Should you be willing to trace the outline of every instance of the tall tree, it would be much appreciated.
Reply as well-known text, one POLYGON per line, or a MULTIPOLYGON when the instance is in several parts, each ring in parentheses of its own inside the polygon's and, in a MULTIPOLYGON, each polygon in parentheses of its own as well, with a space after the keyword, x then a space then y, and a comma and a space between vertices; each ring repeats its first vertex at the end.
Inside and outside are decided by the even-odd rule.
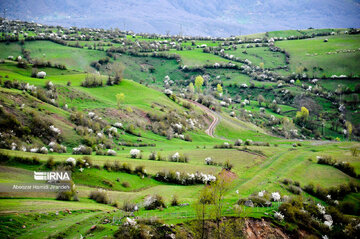
POLYGON ((353 126, 351 122, 350 121, 346 121, 345 125, 347 129, 348 139, 351 140, 352 130, 353 132, 353 126))
POLYGON ((125 68, 123 64, 119 62, 116 62, 112 64, 111 67, 112 74, 114 75, 114 84, 118 84, 122 81, 123 77, 123 75, 125 68))
POLYGON ((228 175, 226 170, 224 170, 217 176, 217 180, 215 182, 211 183, 211 191, 214 207, 214 211, 216 223, 217 231, 217 238, 222 238, 220 221, 221 223, 222 214, 225 202, 224 201, 224 197, 226 193, 230 188, 232 180, 228 175))
POLYGON ((200 92, 201 92, 201 88, 204 82, 204 81, 203 77, 199 75, 199 77, 198 75, 195 79, 195 86, 197 91, 200 92))
POLYGON ((195 89, 194 90, 194 86, 192 82, 188 85, 188 90, 192 93, 194 93, 195 89))
POLYGON ((260 107, 261 105, 261 103, 265 102, 265 98, 261 95, 258 95, 258 102, 260 107))
POLYGON ((210 186, 206 186, 201 190, 197 203, 195 204, 197 223, 197 232, 200 234, 196 237, 203 239, 208 237, 206 227, 205 229, 205 224, 207 217, 208 215, 209 217, 210 212, 209 208, 213 201, 210 186))
POLYGON ((223 89, 221 85, 222 84, 217 84, 217 91, 220 95, 221 94, 223 93, 223 89))
POLYGON ((302 122, 306 122, 309 116, 309 110, 305 107, 301 107, 301 111, 298 111, 296 114, 296 118, 301 120, 302 122))
POLYGON ((120 93, 116 94, 117 105, 119 109, 120 108, 122 103, 124 102, 125 98, 125 94, 123 93, 120 93))

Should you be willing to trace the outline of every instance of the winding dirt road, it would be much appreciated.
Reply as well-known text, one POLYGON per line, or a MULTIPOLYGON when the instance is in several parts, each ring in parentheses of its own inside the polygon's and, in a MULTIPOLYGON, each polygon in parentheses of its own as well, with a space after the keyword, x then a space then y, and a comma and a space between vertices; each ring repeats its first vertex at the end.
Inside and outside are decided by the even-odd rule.
POLYGON ((208 129, 205 130, 205 133, 212 137, 214 137, 214 133, 216 125, 219 123, 219 115, 215 112, 211 110, 205 106, 197 102, 190 100, 186 99, 187 101, 192 103, 198 106, 199 107, 209 115, 213 120, 208 128, 208 129))

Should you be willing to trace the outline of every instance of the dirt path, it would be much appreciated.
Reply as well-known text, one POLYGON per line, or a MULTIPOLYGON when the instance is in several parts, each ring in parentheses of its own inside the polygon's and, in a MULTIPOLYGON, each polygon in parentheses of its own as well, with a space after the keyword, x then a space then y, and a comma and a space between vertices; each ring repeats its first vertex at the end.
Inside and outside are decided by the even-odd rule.
POLYGON ((187 101, 192 103, 198 106, 199 107, 209 115, 213 120, 208 128, 208 129, 205 130, 205 133, 212 137, 214 137, 214 133, 216 125, 219 123, 219 115, 215 112, 211 110, 205 106, 197 102, 190 100, 186 99, 187 101))

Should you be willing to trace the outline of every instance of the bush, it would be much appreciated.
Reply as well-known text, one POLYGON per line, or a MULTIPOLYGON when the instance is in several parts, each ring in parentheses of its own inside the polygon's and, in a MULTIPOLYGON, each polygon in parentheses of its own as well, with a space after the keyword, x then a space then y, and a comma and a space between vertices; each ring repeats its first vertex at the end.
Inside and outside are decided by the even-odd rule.
POLYGON ((156 160, 156 153, 155 152, 151 152, 151 154, 149 156, 149 160, 156 160))
POLYGON ((193 142, 192 141, 192 139, 190 135, 186 134, 185 137, 185 141, 193 142))
POLYGON ((102 182, 103 184, 109 186, 109 187, 113 187, 114 185, 114 183, 106 179, 103 179, 102 182))
POLYGON ((144 205, 145 209, 148 210, 152 210, 160 208, 166 208, 166 206, 162 197, 163 196, 157 195, 152 195, 154 196, 149 196, 145 198, 144 205))
POLYGON ((137 207, 135 203, 131 203, 129 200, 125 200, 123 206, 122 205, 122 210, 126 211, 127 212, 131 212, 135 211, 136 207, 137 207))
POLYGON ((90 157, 88 156, 84 156, 82 159, 85 167, 92 167, 93 165, 93 163, 90 157))
POLYGON ((128 173, 132 173, 133 171, 133 169, 131 165, 127 163, 123 163, 121 168, 120 171, 128 173))
POLYGON ((291 184, 293 183, 291 179, 290 179, 284 178, 286 179, 283 179, 282 183, 286 185, 291 184))
POLYGON ((357 183, 351 182, 347 184, 343 184, 336 187, 332 187, 328 189, 323 188, 318 185, 315 189, 313 184, 310 184, 304 187, 303 190, 308 193, 321 199, 325 201, 330 202, 333 200, 341 200, 348 194, 352 192, 358 192, 360 189, 360 185, 357 183), (332 196, 331 197, 331 200, 330 199, 329 201, 328 195, 332 196))
POLYGON ((315 189, 314 191, 314 186, 311 182, 309 185, 307 185, 303 188, 305 192, 310 193, 308 194, 314 195, 315 189))
POLYGON ((254 206, 259 207, 265 207, 267 202, 267 200, 265 198, 257 196, 252 196, 247 199, 251 200, 253 202, 254 206))
POLYGON ((73 149, 73 154, 76 155, 91 155, 92 153, 92 149, 89 147, 82 145, 79 146, 74 148, 73 149))
POLYGON ((232 149, 233 147, 233 145, 226 142, 224 143, 219 145, 215 145, 214 148, 217 149, 217 148, 224 149, 232 149))
POLYGON ((253 141, 248 139, 247 139, 244 144, 244 145, 249 146, 253 144, 253 141))
POLYGON ((359 155, 359 151, 360 151, 356 146, 354 146, 350 148, 351 153, 353 157, 357 157, 359 155))
POLYGON ((178 206, 179 204, 178 198, 177 195, 173 195, 173 196, 171 200, 171 206, 178 206))
POLYGON ((162 156, 160 152, 159 153, 158 151, 156 160, 159 161, 165 161, 166 159, 166 158, 162 156))
POLYGON ((224 169, 230 171, 233 167, 233 163, 232 165, 228 159, 224 164, 223 167, 224 169))
POLYGON ((126 188, 130 188, 131 186, 129 182, 126 181, 122 183, 122 186, 126 188))
POLYGON ((51 169, 55 166, 55 162, 53 157, 49 157, 47 161, 45 166, 47 167, 45 168, 51 169))
POLYGON ((357 215, 358 213, 356 209, 357 207, 355 203, 354 202, 350 202, 346 201, 345 202, 341 202, 339 206, 341 212, 345 214, 353 215, 357 215))
POLYGON ((317 157, 318 161, 317 164, 323 164, 332 166, 349 175, 356 178, 360 176, 355 172, 355 168, 347 162, 338 162, 335 160, 334 160, 329 156, 319 156, 317 157))
POLYGON ((74 185, 72 181, 70 182, 71 190, 69 191, 59 191, 56 196, 56 200, 69 201, 73 199, 75 201, 79 201, 79 200, 77 196, 76 191, 74 189, 74 185))
POLYGON ((73 196, 71 191, 60 191, 62 192, 58 192, 56 198, 56 200, 69 201, 71 200, 73 196))
POLYGON ((108 204, 112 203, 111 202, 109 197, 106 191, 101 189, 95 191, 91 191, 89 197, 89 198, 94 200, 99 203, 108 204))
POLYGON ((92 87, 96 87, 103 86, 103 82, 100 76, 94 75, 96 74, 90 74, 92 75, 87 75, 85 79, 81 84, 81 86, 90 88, 92 87))
POLYGON ((234 146, 241 146, 243 143, 244 142, 240 139, 237 139, 234 144, 234 146))
POLYGON ((290 185, 288 189, 290 192, 295 194, 300 195, 301 193, 301 188, 300 188, 296 186, 290 185))
POLYGON ((334 164, 334 160, 330 157, 332 156, 319 156, 317 157, 318 161, 317 163, 320 164, 332 165, 334 164))
POLYGON ((138 166, 137 165, 134 171, 134 173, 138 174, 139 175, 146 175, 146 173, 145 166, 141 165, 138 166))
POLYGON ((113 166, 110 161, 106 161, 103 166, 104 169, 108 171, 111 171, 113 168, 113 166))
POLYGON ((32 68, 32 70, 31 77, 36 78, 38 71, 38 69, 36 68, 32 68))
POLYGON ((187 163, 189 162, 189 158, 188 156, 183 154, 179 154, 177 151, 175 154, 169 156, 169 161, 172 162, 176 162, 187 163))
POLYGON ((177 184, 183 185, 204 184, 208 184, 216 180, 216 178, 214 175, 206 174, 199 172, 188 174, 190 173, 183 173, 172 171, 167 171, 163 170, 163 171, 157 173, 154 178, 158 181, 177 184))

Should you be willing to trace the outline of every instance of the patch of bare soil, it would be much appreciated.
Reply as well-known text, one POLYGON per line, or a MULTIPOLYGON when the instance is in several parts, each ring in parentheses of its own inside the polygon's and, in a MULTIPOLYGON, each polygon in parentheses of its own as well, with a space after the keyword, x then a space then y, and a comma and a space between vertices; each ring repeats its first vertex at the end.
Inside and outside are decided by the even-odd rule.
POLYGON ((245 220, 245 222, 244 229, 243 229, 245 237, 248 239, 266 239, 270 238, 279 239, 289 239, 290 237, 283 232, 280 228, 274 227, 271 224, 271 223, 263 219, 260 220, 256 219, 249 218, 245 220))

